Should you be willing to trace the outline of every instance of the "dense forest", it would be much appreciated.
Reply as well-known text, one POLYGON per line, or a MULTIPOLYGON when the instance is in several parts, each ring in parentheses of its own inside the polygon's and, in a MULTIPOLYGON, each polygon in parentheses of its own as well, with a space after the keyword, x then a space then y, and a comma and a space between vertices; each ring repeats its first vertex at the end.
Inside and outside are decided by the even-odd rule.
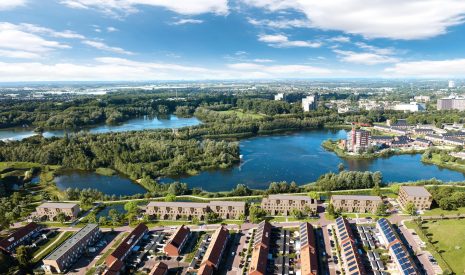
POLYGON ((229 167, 239 161, 239 152, 238 143, 232 142, 178 138, 169 131, 145 131, 141 132, 113 133, 99 135, 89 134, 46 139, 38 136, 16 142, 0 143, 0 161, 24 161, 45 164, 60 165, 64 167, 91 170, 101 167, 109 167, 128 175, 133 179, 137 179, 147 176, 153 177, 182 175, 188 173, 194 173, 204 169, 229 167))
POLYGON ((325 191, 343 190, 358 189, 367 189, 375 187, 383 187, 383 181, 381 172, 378 171, 373 173, 367 171, 363 172, 355 171, 343 171, 338 174, 332 173, 328 173, 320 176, 316 183, 316 185, 320 190, 325 191))

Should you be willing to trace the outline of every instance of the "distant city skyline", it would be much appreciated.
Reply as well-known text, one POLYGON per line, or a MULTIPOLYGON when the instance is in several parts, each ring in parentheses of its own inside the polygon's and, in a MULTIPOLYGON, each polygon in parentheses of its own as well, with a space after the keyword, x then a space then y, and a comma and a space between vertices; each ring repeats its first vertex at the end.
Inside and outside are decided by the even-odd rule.
POLYGON ((465 34, 465 0, 337 0, 329 1, 307 0, 192 0, 186 1, 144 0, 8 0, 0 2, 0 82, 59 81, 133 81, 242 79, 385 78, 465 78, 465 52, 463 45, 465 34))

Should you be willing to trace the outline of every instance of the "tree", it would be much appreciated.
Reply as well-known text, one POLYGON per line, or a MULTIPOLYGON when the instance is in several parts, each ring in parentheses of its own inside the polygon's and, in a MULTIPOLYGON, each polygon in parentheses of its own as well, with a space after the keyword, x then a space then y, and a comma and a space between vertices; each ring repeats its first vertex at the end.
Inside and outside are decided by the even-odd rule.
POLYGON ((61 212, 59 213, 58 214, 56 218, 57 221, 63 224, 67 219, 67 215, 66 217, 65 213, 61 212))
POLYGON ((456 210, 457 208, 457 204, 453 197, 444 197, 439 200, 439 205, 441 209, 446 210, 456 210))
POLYGON ((220 219, 219 215, 217 213, 213 212, 209 212, 206 214, 205 221, 207 224, 214 223, 218 222, 220 219))
POLYGON ((317 200, 318 200, 320 196, 319 195, 317 192, 313 191, 312 191, 307 194, 310 198, 317 200))
POLYGON ((124 209, 129 213, 133 214, 137 214, 139 212, 139 208, 137 202, 135 201, 131 201, 127 202, 124 206, 124 209))
POLYGON ((107 218, 103 216, 101 216, 98 221, 99 224, 102 225, 106 225, 107 221, 107 218))
POLYGON ((96 223, 97 221, 96 214, 94 212, 90 212, 92 213, 89 213, 86 217, 87 222, 92 223, 96 223))
POLYGON ((386 205, 382 202, 378 205, 378 206, 375 213, 378 216, 385 216, 387 215, 386 211, 388 210, 386 205))
POLYGON ((409 202, 405 207, 404 213, 405 212, 407 214, 412 216, 417 215, 417 209, 413 203, 411 202, 409 202))
POLYGON ((329 203, 327 209, 328 214, 333 217, 337 216, 336 215, 336 212, 333 204, 331 203, 329 203))
POLYGON ((175 202, 176 200, 176 195, 170 193, 166 195, 164 199, 166 203, 167 202, 175 202))
POLYGON ((303 212, 299 210, 294 208, 294 209, 291 210, 291 215, 295 217, 295 218, 299 220, 304 218, 305 216, 303 212))
POLYGON ((258 205, 254 204, 249 208, 249 212, 250 220, 252 223, 258 223, 264 220, 267 214, 265 210, 264 210, 260 207, 258 205))
POLYGON ((199 218, 196 216, 195 215, 192 219, 192 223, 195 224, 199 224, 200 222, 199 218))
POLYGON ((119 224, 120 222, 120 216, 116 209, 111 209, 108 214, 112 222, 112 223, 114 226, 119 224))
POLYGON ((16 251, 16 259, 17 259, 20 266, 24 268, 28 268, 31 263, 31 252, 29 248, 23 245, 22 245, 18 247, 16 251))
POLYGON ((371 194, 375 196, 382 196, 382 194, 381 190, 379 186, 374 186, 371 191, 371 194))

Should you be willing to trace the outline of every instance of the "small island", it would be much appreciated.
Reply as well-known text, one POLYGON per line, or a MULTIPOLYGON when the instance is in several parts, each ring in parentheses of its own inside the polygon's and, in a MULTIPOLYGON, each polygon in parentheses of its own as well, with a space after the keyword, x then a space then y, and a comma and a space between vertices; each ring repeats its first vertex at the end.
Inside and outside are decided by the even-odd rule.
POLYGON ((398 154, 413 154, 422 153, 434 144, 430 141, 419 137, 414 137, 406 132, 402 135, 386 135, 383 131, 384 135, 373 135, 373 133, 378 133, 377 126, 364 129, 358 128, 358 129, 353 125, 352 130, 347 133, 347 139, 331 140, 332 139, 326 140, 321 145, 327 150, 336 153, 339 157, 355 159, 371 159, 381 157, 386 157, 398 154))

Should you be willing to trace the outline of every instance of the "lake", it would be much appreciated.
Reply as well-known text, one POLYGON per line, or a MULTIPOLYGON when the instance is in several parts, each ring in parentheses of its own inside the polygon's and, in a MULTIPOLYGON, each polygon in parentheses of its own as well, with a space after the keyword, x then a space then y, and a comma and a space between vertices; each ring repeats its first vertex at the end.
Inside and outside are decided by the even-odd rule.
MULTIPOLYGON (((380 158, 372 160, 343 160, 336 155, 323 149, 321 143, 328 138, 337 139, 346 137, 346 130, 333 131, 329 130, 319 130, 306 132, 268 136, 256 137, 240 141, 240 153, 242 157, 240 164, 230 169, 209 171, 205 171, 195 176, 176 178, 166 178, 161 180, 162 183, 169 183, 177 180, 186 183, 191 187, 199 187, 209 191, 221 191, 230 190, 240 183, 256 189, 266 189, 272 181, 295 181, 298 185, 316 181, 320 175, 329 172, 337 172, 338 164, 343 163, 347 170, 360 171, 381 171, 385 182, 401 182, 435 178, 444 181, 465 181, 465 175, 462 173, 422 163, 420 154, 412 155, 396 155, 386 158, 380 158)), ((142 186, 121 175, 104 176, 91 172, 84 172, 72 171, 56 177, 55 181, 60 189, 65 189, 69 187, 82 189, 87 188, 97 189, 106 194, 129 195, 146 192, 142 186)))
MULTIPOLYGON (((196 117, 185 118, 181 118, 174 115, 171 115, 166 118, 150 118, 146 116, 129 120, 123 123, 116 125, 100 125, 80 130, 86 132, 98 134, 96 133, 119 132, 132 131, 156 129, 173 129, 197 125, 201 123, 196 117)), ((37 134, 32 129, 24 128, 13 128, 11 129, 0 129, 0 140, 20 140, 37 134)), ((56 130, 54 131, 47 131, 43 133, 43 136, 47 138, 55 136, 62 137, 66 132, 62 130, 56 130)))
POLYGON ((55 177, 55 182, 57 187, 62 190, 69 188, 88 189, 86 188, 96 189, 107 195, 117 195, 115 196, 126 195, 143 194, 147 191, 141 186, 129 179, 121 175, 105 176, 93 172, 79 171, 71 170, 73 171, 66 171, 55 177))
POLYGON ((226 170, 205 171, 194 176, 171 179, 161 179, 165 183, 172 182, 176 180, 187 183, 191 187, 199 187, 209 191, 221 191, 230 190, 238 184, 247 184, 250 188, 263 189, 267 188, 270 182, 277 181, 295 181, 298 185, 316 181, 320 175, 329 172, 337 172, 339 163, 343 163, 347 170, 360 171, 381 171, 385 182, 401 182, 435 178, 444 181, 461 181, 465 179, 465 175, 462 173, 422 163, 420 154, 412 155, 399 155, 371 160, 345 160, 321 147, 321 143, 328 138, 337 139, 346 137, 346 130, 320 130, 290 134, 256 137, 240 141, 240 153, 242 157, 240 165, 226 170))

